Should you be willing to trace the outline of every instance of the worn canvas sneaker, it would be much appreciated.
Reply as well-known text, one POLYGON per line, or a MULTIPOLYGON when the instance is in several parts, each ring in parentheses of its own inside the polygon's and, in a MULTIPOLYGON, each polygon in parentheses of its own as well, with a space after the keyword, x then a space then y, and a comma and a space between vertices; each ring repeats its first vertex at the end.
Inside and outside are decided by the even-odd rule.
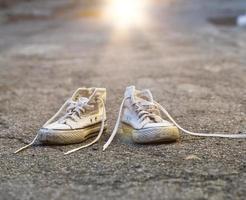
POLYGON ((71 144, 83 142, 89 138, 98 135, 92 142, 88 144, 72 150, 64 154, 68 154, 91 145, 98 141, 106 127, 105 121, 106 121, 105 101, 106 101, 106 88, 79 88, 72 96, 71 98, 67 100, 59 110, 52 118, 48 120, 38 132, 36 136, 33 141, 29 144, 16 151, 15 153, 27 148, 32 145, 39 144, 71 144))
POLYGON ((179 130, 190 135, 206 137, 209 136, 215 137, 236 138, 246 138, 246 134, 228 134, 216 133, 212 134, 206 133, 197 133, 189 131, 183 128, 179 125, 176 122, 170 115, 165 108, 155 101, 153 99, 151 92, 148 90, 136 90, 134 86, 126 87, 124 98, 121 104, 119 113, 117 121, 114 129, 110 137, 102 149, 105 150, 109 146, 117 132, 120 124, 121 124, 121 128, 119 132, 126 135, 131 138, 132 141, 138 143, 148 143, 168 141, 169 142, 177 140, 180 138, 180 134, 179 130), (161 114, 166 115, 171 122, 167 121, 163 119, 161 114))
POLYGON ((117 122, 113 132, 107 143, 105 144, 103 149, 105 150, 111 142, 117 131, 120 123, 121 123, 121 127, 120 131, 123 135, 127 135, 133 142, 138 143, 145 143, 168 142, 175 141, 179 139, 180 135, 178 128, 172 123, 163 119, 161 115, 160 109, 154 101, 151 92, 148 90, 136 90, 134 86, 131 86, 126 88, 126 89, 123 101, 121 105, 119 114, 117 122))

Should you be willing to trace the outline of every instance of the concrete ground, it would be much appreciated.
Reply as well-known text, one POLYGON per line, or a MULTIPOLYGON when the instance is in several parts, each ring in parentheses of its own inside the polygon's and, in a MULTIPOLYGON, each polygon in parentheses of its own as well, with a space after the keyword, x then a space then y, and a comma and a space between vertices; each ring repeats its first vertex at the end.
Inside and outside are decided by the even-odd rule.
POLYGON ((219 17, 227 16, 231 17, 245 12, 246 4, 244 0, 233 1, 229 0, 183 0, 155 1, 151 7, 148 25, 130 30, 123 36, 119 36, 116 28, 102 21, 100 7, 95 1, 84 1, 80 2, 65 0, 35 0, 22 2, 0 10, 0 200, 29 199, 41 200, 48 199, 211 199, 217 200, 228 199, 245 199, 246 189, 246 139, 227 139, 194 137, 183 134, 181 140, 173 144, 143 145, 126 144, 117 137, 105 152, 102 152, 102 146, 109 136, 114 125, 125 87, 129 85, 135 85, 140 88, 150 88, 155 99, 168 109, 177 122, 188 130, 208 132, 246 133, 246 29, 233 26, 233 23, 225 23, 225 26, 213 22, 219 17), (12 152, 34 139, 36 132, 48 118, 52 116, 63 103, 77 88, 84 86, 106 87, 108 92, 107 107, 109 130, 98 144, 65 157, 62 153, 80 145, 58 146, 40 146, 31 148, 16 155, 12 152))

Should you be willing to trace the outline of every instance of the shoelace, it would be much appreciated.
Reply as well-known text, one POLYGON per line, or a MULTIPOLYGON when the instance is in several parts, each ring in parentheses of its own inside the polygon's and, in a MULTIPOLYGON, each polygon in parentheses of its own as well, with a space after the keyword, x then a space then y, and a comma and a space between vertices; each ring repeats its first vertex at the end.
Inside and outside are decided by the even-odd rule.
POLYGON ((105 121, 105 111, 106 113, 105 105, 103 99, 99 98, 98 98, 101 102, 103 106, 103 115, 101 125, 100 130, 96 138, 91 142, 87 144, 77 148, 71 150, 63 154, 67 155, 71 153, 75 152, 81 149, 88 147, 92 145, 98 141, 102 135, 104 129, 105 121))
POLYGON ((171 116, 165 108, 158 103, 154 101, 155 105, 156 103, 160 109, 170 120, 171 121, 173 122, 175 126, 184 132, 184 133, 196 136, 209 137, 217 137, 228 138, 235 139, 246 138, 246 134, 231 134, 215 133, 214 134, 208 133, 198 133, 189 131, 181 127, 171 116))
MULTIPOLYGON (((64 121, 69 118, 70 118, 73 120, 75 120, 74 115, 75 113, 79 118, 80 116, 80 114, 85 112, 86 108, 91 108, 91 105, 88 104, 96 92, 96 88, 88 100, 81 100, 76 103, 70 99, 68 99, 54 115, 43 125, 44 127, 52 123, 57 117, 64 109, 67 106, 66 113, 59 121, 64 121)), ((97 142, 100 138, 103 132, 105 122, 105 105, 103 99, 99 97, 96 98, 99 99, 103 106, 103 117, 101 127, 98 135, 95 140, 94 140, 90 143, 81 147, 74 149, 65 153, 66 154, 68 154, 74 152, 78 150, 89 146, 97 142)), ((31 143, 28 144, 14 152, 15 153, 17 153, 33 145, 38 142, 38 138, 39 134, 37 134, 31 143)))
POLYGON ((124 97, 124 99, 123 99, 121 104, 120 107, 116 123, 112 133, 111 134, 111 135, 108 140, 104 145, 103 147, 103 151, 109 146, 116 134, 119 126, 121 117, 122 111, 125 101, 128 97, 124 97))
MULTIPOLYGON (((155 101, 154 102, 163 113, 164 114, 169 118, 169 120, 173 122, 175 126, 185 133, 188 134, 195 136, 208 137, 218 137, 235 139, 246 138, 246 134, 229 134, 217 133, 213 134, 207 133, 198 133, 189 131, 181 127, 172 117, 165 108, 155 101)), ((126 99, 130 97, 125 97, 122 102, 120 107, 118 117, 115 126, 111 135, 108 140, 104 145, 103 148, 103 152, 108 147, 114 138, 118 130, 122 113, 123 107, 126 99)), ((147 114, 146 116, 148 116, 147 114)))
MULTIPOLYGON (((46 126, 52 123, 53 120, 60 114, 69 103, 72 100, 69 100, 71 99, 67 100, 55 114, 56 115, 54 115, 42 126, 46 126)), ((33 140, 28 144, 22 147, 13 153, 17 153, 37 143, 38 141, 39 134, 37 134, 33 140)))
POLYGON ((154 104, 150 103, 145 103, 144 105, 136 103, 131 104, 136 107, 135 108, 135 109, 137 113, 139 119, 138 119, 144 127, 147 123, 154 122, 160 122, 162 118, 153 112, 157 109, 153 107, 153 106, 157 107, 154 104))
POLYGON ((75 115, 79 118, 81 119, 81 114, 85 113, 87 111, 85 110, 90 110, 94 108, 94 106, 87 103, 90 101, 86 98, 83 98, 83 97, 79 99, 78 102, 75 102, 70 100, 68 103, 69 106, 68 107, 66 110, 66 114, 60 119, 57 121, 60 123, 66 123, 67 120, 70 119, 76 122, 77 120, 75 116, 75 115))

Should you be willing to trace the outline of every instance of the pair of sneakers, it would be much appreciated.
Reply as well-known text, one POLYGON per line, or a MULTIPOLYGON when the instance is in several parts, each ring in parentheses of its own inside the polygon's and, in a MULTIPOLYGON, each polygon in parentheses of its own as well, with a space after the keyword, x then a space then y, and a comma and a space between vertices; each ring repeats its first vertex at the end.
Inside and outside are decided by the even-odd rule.
MULTIPOLYGON (((87 144, 69 151, 64 154, 69 154, 92 145, 98 141, 107 128, 106 117, 106 110, 105 106, 106 102, 106 88, 78 88, 69 100, 67 100, 53 117, 48 120, 38 132, 36 136, 32 142, 16 151, 15 153, 19 152, 33 145, 46 144, 71 144, 80 143, 94 136, 96 136, 94 140, 87 144)), ((207 136, 233 138, 246 138, 246 134, 218 134, 196 133, 188 131, 179 126, 166 110, 166 109, 154 100, 150 90, 137 90, 133 85, 126 88, 123 100, 121 104, 117 120, 113 132, 103 147, 103 151, 109 146, 119 129, 122 135, 136 143, 145 143, 168 142, 177 141, 180 137, 180 130, 185 133, 197 136, 207 136), (171 122, 167 121, 163 119, 163 114, 167 116, 171 122)))

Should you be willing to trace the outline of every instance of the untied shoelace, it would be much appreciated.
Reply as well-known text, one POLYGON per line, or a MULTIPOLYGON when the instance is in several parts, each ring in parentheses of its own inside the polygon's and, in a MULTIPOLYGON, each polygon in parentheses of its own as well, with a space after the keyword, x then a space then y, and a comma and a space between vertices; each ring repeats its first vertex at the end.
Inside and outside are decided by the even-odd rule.
MULTIPOLYGON (((171 122, 179 129, 185 133, 188 134, 195 136, 208 137, 218 137, 235 139, 246 138, 246 134, 230 134, 216 133, 212 134, 208 133, 198 133, 189 131, 181 127, 173 118, 168 112, 165 108, 155 101, 153 101, 153 104, 157 105, 158 107, 162 112, 162 113, 166 115, 171 122)), ((108 140, 103 147, 103 152, 108 147, 114 138, 117 132, 119 126, 123 108, 125 101, 130 97, 125 97, 122 102, 120 107, 118 117, 115 126, 111 135, 108 140)), ((146 116, 148 116, 147 114, 146 116)))
MULTIPOLYGON (((85 112, 86 108, 90 108, 92 106, 88 104, 91 100, 96 92, 96 88, 89 99, 82 98, 77 101, 79 102, 75 102, 70 99, 67 100, 62 106, 43 126, 44 127, 52 123, 57 117, 64 109, 67 106, 66 113, 59 121, 61 122, 66 120, 70 117, 73 121, 74 119, 74 114, 77 114, 75 115, 80 116, 80 114, 85 112)), ((102 103, 103 107, 103 115, 100 130, 98 136, 93 141, 88 144, 82 146, 71 150, 65 153, 66 155, 79 150, 86 147, 90 146, 95 143, 99 140, 103 132, 105 123, 105 114, 106 110, 105 109, 105 105, 103 99, 100 97, 95 97, 102 103)), ((14 152, 15 153, 17 153, 39 142, 38 139, 38 135, 39 137, 38 133, 33 140, 33 141, 21 148, 14 152)))

